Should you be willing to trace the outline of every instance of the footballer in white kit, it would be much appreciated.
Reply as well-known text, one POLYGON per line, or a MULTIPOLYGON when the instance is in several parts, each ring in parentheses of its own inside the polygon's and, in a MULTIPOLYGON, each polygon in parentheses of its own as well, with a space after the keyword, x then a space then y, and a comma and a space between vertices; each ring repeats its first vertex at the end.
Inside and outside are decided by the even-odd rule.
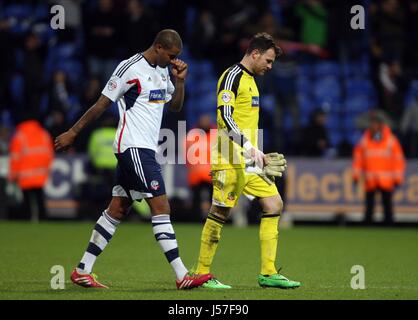
POLYGON ((76 268, 71 272, 71 280, 74 284, 85 287, 108 288, 100 282, 92 271, 97 258, 103 251, 112 238, 120 222, 128 214, 133 202, 145 198, 151 210, 151 220, 153 233, 176 277, 176 288, 181 289, 189 289, 198 287, 214 277, 210 274, 190 274, 181 260, 175 233, 170 220, 171 209, 166 195, 160 167, 155 158, 164 106, 169 102, 169 110, 176 112, 181 110, 184 99, 185 79, 187 75, 187 64, 177 58, 182 48, 181 38, 175 30, 165 29, 158 33, 152 45, 146 50, 120 63, 104 88, 100 97, 71 128, 55 139, 55 150, 65 150, 71 146, 81 130, 98 117, 115 102, 118 104, 120 119, 114 143, 114 151, 118 161, 116 173, 116 183, 112 191, 112 200, 97 221, 85 252, 76 268), (175 85, 171 82, 168 68, 171 64, 175 85))
POLYGON ((168 68, 162 68, 149 62, 140 52, 127 60, 121 62, 101 93, 118 104, 120 119, 113 147, 118 161, 116 177, 116 184, 113 189, 112 195, 130 197, 133 201, 165 194, 165 188, 161 173, 160 165, 156 162, 155 155, 158 145, 158 138, 165 104, 170 101, 174 90, 174 86, 170 79, 168 68))

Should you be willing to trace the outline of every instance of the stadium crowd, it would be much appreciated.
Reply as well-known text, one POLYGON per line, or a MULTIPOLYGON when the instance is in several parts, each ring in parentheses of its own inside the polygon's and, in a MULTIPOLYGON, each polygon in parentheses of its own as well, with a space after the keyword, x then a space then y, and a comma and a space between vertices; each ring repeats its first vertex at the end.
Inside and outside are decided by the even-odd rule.
MULTIPOLYGON (((187 83, 185 107, 181 113, 164 118, 163 127, 177 129, 177 120, 186 120, 189 128, 193 127, 202 115, 209 114, 215 119, 216 96, 215 91, 217 78, 226 67, 236 62, 246 47, 246 40, 256 32, 266 31, 275 36, 286 53, 275 65, 271 73, 259 81, 262 111, 260 127, 264 129, 264 147, 269 150, 279 150, 285 154, 318 157, 351 157, 353 145, 358 141, 365 127, 364 120, 370 112, 382 114, 400 140, 407 157, 418 157, 418 1, 402 2, 398 0, 360 1, 366 12, 365 30, 353 30, 350 24, 353 15, 349 9, 359 1, 283 0, 178 1, 160 0, 83 0, 49 1, 23 0, 18 2, 5 0, 0 3, 0 136, 2 146, 7 144, 23 114, 34 113, 54 138, 90 107, 97 98, 118 62, 148 47, 157 31, 163 28, 174 28, 183 36, 185 47, 181 57, 189 64, 189 79, 187 83), (59 3, 65 7, 65 29, 52 30, 50 7, 59 3)), ((87 141, 96 126, 91 126, 73 148, 73 152, 87 153, 87 141)), ((117 108, 113 107, 110 116, 118 119, 117 108)), ((8 149, 2 147, 1 152, 6 153, 8 149)))

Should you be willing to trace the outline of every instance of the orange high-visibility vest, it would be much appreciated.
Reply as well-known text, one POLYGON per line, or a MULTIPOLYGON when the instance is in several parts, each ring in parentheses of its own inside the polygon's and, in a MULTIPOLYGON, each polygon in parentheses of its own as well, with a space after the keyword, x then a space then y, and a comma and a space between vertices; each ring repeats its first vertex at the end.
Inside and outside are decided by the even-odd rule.
POLYGON ((49 175, 50 167, 54 156, 53 143, 50 134, 45 130, 41 126, 36 120, 29 120, 23 122, 17 126, 16 131, 11 141, 10 146, 9 179, 17 182, 21 189, 42 188, 45 184, 49 175))
POLYGON ((184 141, 184 145, 186 153, 186 162, 188 169, 188 181, 190 186, 194 186, 200 183, 205 182, 211 183, 212 179, 210 175, 211 168, 210 161, 211 141, 215 141, 216 137, 216 131, 211 129, 211 132, 205 133, 201 129, 195 130, 191 129, 186 137, 186 141, 184 141), (212 139, 210 138, 212 133, 212 139))
POLYGON ((362 174, 364 177, 366 190, 371 191, 380 188, 389 191, 393 190, 395 185, 403 183, 405 170, 405 160, 401 145, 396 137, 391 131, 389 127, 385 125, 382 131, 382 138, 379 142, 372 139, 370 131, 366 130, 358 144, 354 147, 353 176, 354 180, 358 180, 362 174))

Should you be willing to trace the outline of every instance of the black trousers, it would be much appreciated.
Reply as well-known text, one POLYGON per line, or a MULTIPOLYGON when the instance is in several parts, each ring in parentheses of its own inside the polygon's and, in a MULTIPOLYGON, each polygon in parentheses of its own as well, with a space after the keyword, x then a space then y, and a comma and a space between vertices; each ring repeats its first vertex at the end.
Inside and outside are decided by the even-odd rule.
POLYGON ((47 218, 45 205, 44 192, 42 188, 31 189, 23 190, 23 204, 22 208, 18 214, 15 218, 25 220, 43 220, 47 218))
POLYGON ((393 191, 391 191, 380 189, 375 190, 366 192, 366 209, 364 222, 367 224, 372 224, 372 217, 374 212, 375 204, 375 195, 380 192, 382 200, 384 211, 384 225, 393 225, 393 208, 392 197, 393 191))

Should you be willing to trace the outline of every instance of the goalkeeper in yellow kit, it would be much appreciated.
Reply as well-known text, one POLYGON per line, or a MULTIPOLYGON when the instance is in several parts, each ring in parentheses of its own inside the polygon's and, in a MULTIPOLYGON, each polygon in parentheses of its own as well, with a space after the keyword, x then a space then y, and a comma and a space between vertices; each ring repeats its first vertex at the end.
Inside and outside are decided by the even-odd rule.
MULTIPOLYGON (((217 122, 218 130, 216 143, 212 146, 211 163, 213 186, 213 196, 212 205, 204 226, 201 237, 201 244, 196 274, 205 274, 210 273, 210 269, 221 235, 221 230, 229 215, 231 208, 235 206, 242 193, 251 199, 258 198, 263 210, 260 223, 261 269, 258 279, 259 285, 265 287, 292 288, 300 286, 300 282, 292 281, 279 274, 275 266, 278 237, 278 227, 280 215, 283 207, 283 202, 274 183, 274 176, 281 176, 286 167, 286 161, 282 155, 276 153, 264 155, 258 148, 259 92, 254 79, 255 75, 261 76, 271 69, 276 58, 282 54, 282 50, 276 45, 274 39, 266 33, 259 33, 252 38, 246 53, 241 62, 227 69, 219 78, 217 90, 217 122)), ((232 286, 223 284, 215 278, 205 283, 203 287, 215 289, 228 289, 232 286)))

